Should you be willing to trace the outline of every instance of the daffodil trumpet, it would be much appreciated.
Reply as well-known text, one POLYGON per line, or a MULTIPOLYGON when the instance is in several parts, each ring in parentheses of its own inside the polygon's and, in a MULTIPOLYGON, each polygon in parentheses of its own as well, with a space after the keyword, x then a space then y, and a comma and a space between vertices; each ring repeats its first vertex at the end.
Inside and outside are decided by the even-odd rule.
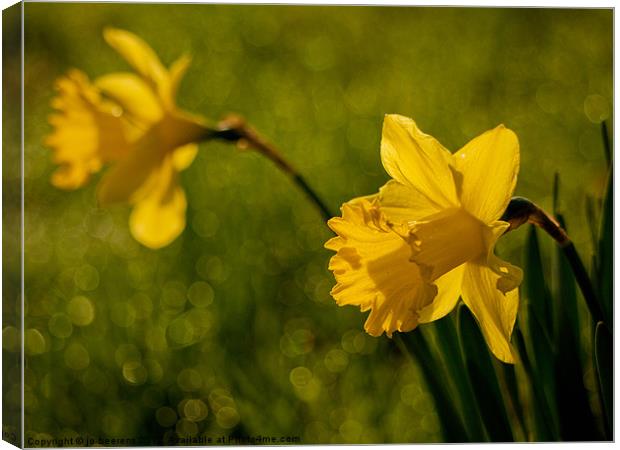
POLYGON ((603 320, 602 310, 594 288, 586 269, 573 243, 566 232, 560 225, 558 221, 530 200, 523 197, 513 197, 510 201, 501 219, 511 224, 505 232, 511 231, 526 223, 529 223, 538 227, 544 231, 556 241, 565 255, 570 265, 578 285, 583 295, 591 315, 595 323, 603 320))

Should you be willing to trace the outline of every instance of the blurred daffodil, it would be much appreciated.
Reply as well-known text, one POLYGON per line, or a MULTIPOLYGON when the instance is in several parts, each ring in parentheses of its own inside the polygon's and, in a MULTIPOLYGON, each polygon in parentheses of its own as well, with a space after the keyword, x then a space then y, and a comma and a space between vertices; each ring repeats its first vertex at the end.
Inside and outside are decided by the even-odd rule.
POLYGON ((386 171, 392 178, 375 195, 355 199, 342 206, 342 217, 330 219, 329 225, 338 235, 326 243, 326 247, 337 252, 331 259, 330 265, 337 282, 331 293, 339 305, 359 305, 362 311, 371 310, 364 328, 373 336, 410 331, 419 324, 436 320, 444 316, 454 308, 460 296, 476 317, 489 347, 496 357, 505 362, 514 362, 510 339, 517 312, 522 271, 493 255, 497 239, 510 227, 507 222, 499 220, 510 201, 516 182, 519 165, 519 147, 516 135, 501 125, 476 137, 453 155, 432 137, 421 132, 413 120, 399 115, 387 115, 384 122, 381 146, 381 158, 386 171))
POLYGON ((131 66, 135 72, 107 74, 91 82, 84 73, 74 69, 56 83, 58 93, 51 105, 58 111, 49 118, 53 129, 45 143, 53 149, 53 161, 60 166, 51 177, 52 184, 61 189, 75 189, 82 186, 106 164, 112 164, 111 169, 102 177, 97 192, 99 203, 104 206, 119 202, 127 202, 134 206, 129 221, 131 234, 140 242, 149 248, 159 248, 170 244, 185 228, 186 196, 178 181, 179 173, 191 164, 197 153, 197 144, 211 132, 203 119, 180 110, 175 103, 177 88, 190 60, 185 55, 166 69, 153 50, 141 39, 129 32, 116 29, 105 29, 104 38, 131 66))

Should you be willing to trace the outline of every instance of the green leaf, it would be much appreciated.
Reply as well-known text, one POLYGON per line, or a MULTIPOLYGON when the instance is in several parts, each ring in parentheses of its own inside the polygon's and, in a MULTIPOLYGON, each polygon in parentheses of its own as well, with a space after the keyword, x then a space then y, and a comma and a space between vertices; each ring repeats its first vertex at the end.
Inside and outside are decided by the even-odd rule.
POLYGON ((447 373, 450 380, 453 384, 458 397, 465 426, 472 442, 481 442, 487 440, 482 425, 479 411, 476 403, 472 387, 466 374, 466 370, 453 317, 451 314, 433 323, 433 325, 437 338, 436 342, 447 373))
POLYGON ((524 408, 520 396, 517 376, 514 364, 503 364, 499 363, 499 367, 503 375, 503 378, 510 404, 510 408, 518 424, 519 428, 517 428, 513 424, 513 433, 516 439, 518 440, 527 438, 526 432, 524 408), (518 436, 516 432, 520 433, 518 436))
POLYGON ((597 218, 597 203, 591 195, 587 194, 586 195, 585 209, 588 227, 593 248, 597 247, 597 233, 599 225, 597 218))
MULTIPOLYGON (((595 418, 591 410, 587 391, 584 385, 583 378, 584 372, 581 359, 580 329, 577 304, 576 280, 564 253, 560 248, 556 246, 552 272, 554 284, 554 288, 556 336, 555 374, 556 390, 556 398, 561 439, 565 441, 579 441, 600 439, 596 426, 595 418)), ((557 218, 561 226, 565 227, 563 217, 559 214, 557 218)))
POLYGON ((528 385, 531 390, 531 404, 529 410, 532 414, 532 418, 535 430, 534 440, 543 442, 556 441, 560 438, 553 420, 550 409, 545 396, 542 385, 535 375, 526 347, 525 340, 520 328, 517 323, 513 332, 514 343, 517 348, 524 371, 528 379, 528 385))
MULTIPOLYGON (((526 343, 528 352, 532 359, 532 364, 535 378, 543 385, 546 403, 550 409, 555 403, 555 391, 553 357, 553 323, 551 317, 551 297, 543 275, 544 272, 536 229, 532 226, 529 230, 526 248, 524 272, 525 300, 523 308, 527 311, 525 325, 527 339, 526 343)), ((557 416, 556 410, 551 410, 554 420, 557 416)))
MULTIPOLYGON (((577 337, 580 329, 579 321, 577 297, 577 290, 575 277, 566 256, 557 245, 554 249, 555 254, 552 260, 552 274, 554 302, 554 324, 558 334, 562 333, 561 328, 571 329, 577 337)), ((560 213, 556 217, 561 227, 566 230, 565 220, 560 213)), ((556 344, 561 342, 559 335, 556 339, 556 344)))
POLYGON ((576 280, 592 318, 596 322, 604 320, 604 315, 602 311, 600 300, 586 268, 574 245, 572 241, 569 241, 560 247, 570 265, 576 280))
POLYGON ((488 434, 491 440, 497 442, 507 442, 514 441, 514 438, 491 357, 488 351, 486 343, 477 323, 470 311, 465 306, 461 305, 458 310, 458 329, 467 372, 472 385, 480 412, 488 434))
POLYGON ((606 324, 611 324, 613 319, 613 218, 613 171, 610 169, 608 176, 608 180, 601 218, 601 222, 599 234, 599 240, 597 261, 599 288, 599 296, 603 317, 606 324))
POLYGON ((532 305, 536 318, 549 335, 552 328, 552 320, 550 296, 544 277, 544 273, 537 231, 534 226, 530 226, 527 237, 525 258, 524 279, 526 294, 529 303, 532 305))
POLYGON ((523 354, 527 351, 527 356, 530 363, 529 374, 532 380, 535 395, 538 405, 534 412, 537 425, 537 432, 542 440, 552 440, 553 436, 557 436, 558 424, 558 413, 556 409, 553 335, 552 306, 550 293, 545 280, 540 248, 536 230, 533 226, 529 228, 525 250, 524 279, 524 301, 521 308, 520 319, 525 336, 523 354))
POLYGON ((428 345, 419 329, 411 332, 402 334, 398 333, 394 334, 394 339, 397 344, 406 355, 413 360, 417 360, 426 382, 428 388, 434 400, 445 442, 452 442, 456 443, 468 441, 468 437, 461 418, 447 388, 448 386, 445 381, 446 374, 442 371, 441 365, 433 358, 428 345))
POLYGON ((612 334, 604 323, 600 322, 596 325, 595 340, 595 360, 599 381, 600 389, 606 422, 607 439, 612 439, 611 431, 613 424, 613 338, 612 334))

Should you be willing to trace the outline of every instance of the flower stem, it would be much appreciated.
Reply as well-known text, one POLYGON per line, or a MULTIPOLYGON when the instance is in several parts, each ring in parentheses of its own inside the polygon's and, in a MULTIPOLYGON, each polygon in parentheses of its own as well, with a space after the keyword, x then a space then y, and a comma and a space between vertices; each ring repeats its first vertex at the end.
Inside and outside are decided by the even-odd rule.
POLYGON ((601 130, 605 155, 607 166, 608 168, 611 164, 611 145, 609 137, 606 121, 602 121, 604 122, 601 122, 601 130))
POLYGON ((561 248, 567 258, 582 293, 587 303, 593 319, 595 323, 603 320, 603 315, 595 292, 583 263, 577 252, 575 247, 571 240, 565 245, 561 247, 561 248))
POLYGON ((325 204, 297 170, 285 159, 275 146, 262 137, 254 128, 247 124, 246 120, 242 117, 237 115, 230 115, 223 119, 218 125, 207 137, 211 139, 218 139, 236 143, 239 148, 246 149, 254 149, 275 163, 277 167, 289 176, 293 181, 307 196, 319 210, 326 221, 334 217, 325 204))
POLYGON ((511 224, 507 231, 513 230, 525 223, 529 223, 538 226, 550 235, 559 245, 567 259, 593 319, 596 323, 603 320, 603 316, 600 304, 584 265, 572 242, 566 232, 554 218, 528 199, 521 197, 513 197, 501 219, 511 224))

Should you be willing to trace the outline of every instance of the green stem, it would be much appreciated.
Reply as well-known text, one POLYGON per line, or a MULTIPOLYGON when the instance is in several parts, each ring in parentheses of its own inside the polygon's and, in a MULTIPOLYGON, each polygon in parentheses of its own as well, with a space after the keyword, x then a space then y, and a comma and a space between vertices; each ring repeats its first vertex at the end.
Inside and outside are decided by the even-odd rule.
POLYGON ((293 173, 291 176, 293 180, 297 185, 301 189, 302 189, 320 211, 326 222, 335 216, 333 215, 322 200, 318 196, 314 190, 312 190, 305 180, 301 175, 297 173, 293 173))
POLYGON ((576 250, 571 240, 566 244, 560 246, 567 259, 575 277, 578 285, 582 293, 595 323, 603 320, 603 314, 595 292, 583 263, 576 250))
POLYGON ((601 130, 604 149, 607 166, 608 168, 611 164, 611 145, 608 131, 606 121, 602 121, 604 122, 601 122, 601 130))
POLYGON ((250 148, 257 151, 275 163, 276 166, 290 177, 295 184, 301 189, 317 208, 321 213, 325 221, 329 220, 334 216, 326 205, 309 185, 299 172, 287 161, 283 157, 276 147, 265 139, 241 117, 236 115, 230 115, 219 123, 217 129, 213 130, 208 134, 207 138, 224 140, 230 142, 234 142, 241 148, 250 148))
POLYGON ((592 317, 595 322, 602 321, 602 312, 600 304, 584 265, 567 233, 560 225, 557 220, 552 217, 539 207, 528 199, 521 197, 514 197, 511 200, 504 214, 500 219, 511 223, 507 231, 513 230, 525 223, 529 223, 537 226, 543 230, 548 234, 558 243, 568 260, 592 317))

